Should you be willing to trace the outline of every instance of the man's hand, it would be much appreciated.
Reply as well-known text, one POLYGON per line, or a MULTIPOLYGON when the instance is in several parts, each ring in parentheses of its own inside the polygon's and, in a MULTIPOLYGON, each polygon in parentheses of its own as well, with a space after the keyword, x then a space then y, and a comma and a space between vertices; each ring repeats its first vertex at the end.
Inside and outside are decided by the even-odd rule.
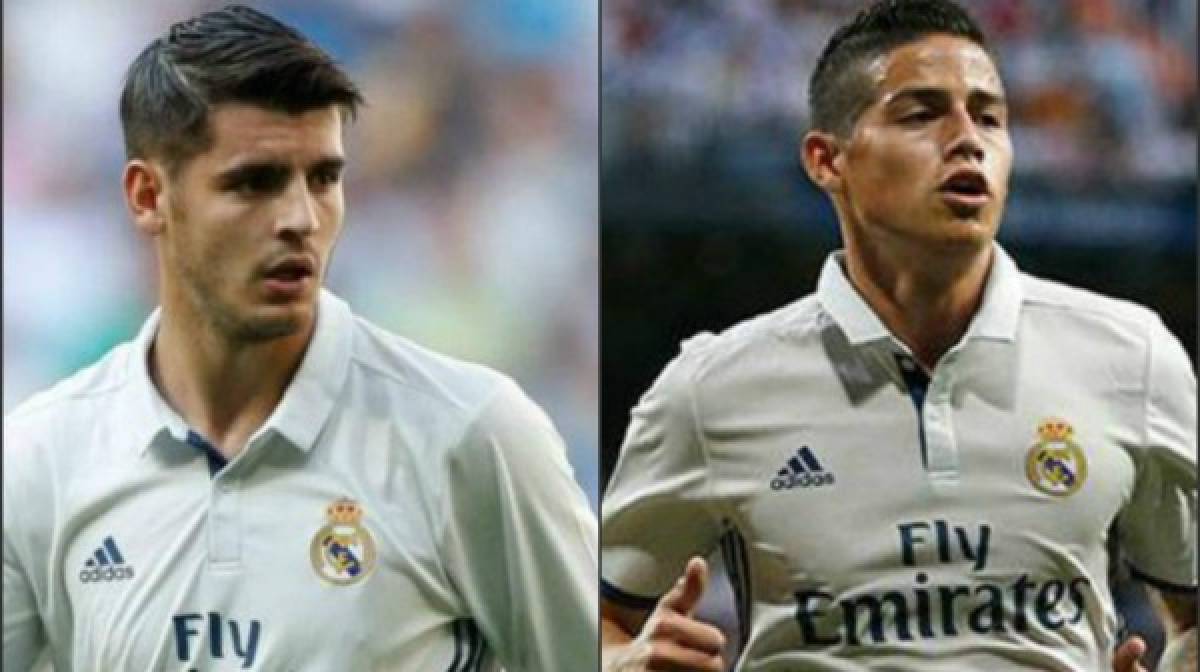
MULTIPOLYGON (((1190 630, 1170 640, 1164 650, 1158 666, 1159 672, 1178 672, 1197 670, 1197 635, 1195 630, 1190 630)), ((1139 659, 1146 649, 1146 645, 1142 639, 1135 635, 1126 640, 1117 650, 1114 656, 1113 672, 1147 672, 1147 668, 1139 663, 1139 659)))
POLYGON ((1147 646, 1145 642, 1141 637, 1134 635, 1124 641, 1116 650, 1113 660, 1113 672, 1148 672, 1147 668, 1139 663, 1141 656, 1145 653, 1147 646))
POLYGON ((724 636, 716 627, 693 618, 694 611, 708 585, 709 571, 704 558, 694 557, 689 562, 682 577, 660 600, 643 625, 639 634, 626 647, 606 647, 604 669, 608 672, 644 672, 659 671, 682 672, 723 672, 725 668, 721 653, 725 644, 724 636))
MULTIPOLYGON (((1152 589, 1147 592, 1151 603, 1164 627, 1167 637, 1167 642, 1157 667, 1158 672, 1194 672, 1197 668, 1199 639, 1197 633, 1197 605, 1195 592, 1171 593, 1152 589)), ((1113 672, 1148 672, 1147 667, 1138 662, 1147 647, 1143 639, 1134 635, 1121 644, 1114 653, 1113 672)))

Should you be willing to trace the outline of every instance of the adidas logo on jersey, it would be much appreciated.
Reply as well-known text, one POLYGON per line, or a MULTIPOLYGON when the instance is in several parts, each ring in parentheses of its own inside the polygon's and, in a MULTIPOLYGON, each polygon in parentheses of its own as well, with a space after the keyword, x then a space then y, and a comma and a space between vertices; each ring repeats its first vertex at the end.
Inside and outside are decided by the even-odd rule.
POLYGON ((134 578, 134 570, 132 566, 126 564, 112 537, 108 536, 104 540, 101 546, 96 549, 91 557, 84 563, 84 567, 79 574, 80 581, 84 583, 93 582, 101 582, 126 580, 134 578))
POLYGON ((823 469, 811 451, 808 446, 802 446, 786 463, 778 472, 771 482, 771 489, 776 490, 790 489, 798 487, 804 488, 831 485, 835 482, 834 474, 823 469))

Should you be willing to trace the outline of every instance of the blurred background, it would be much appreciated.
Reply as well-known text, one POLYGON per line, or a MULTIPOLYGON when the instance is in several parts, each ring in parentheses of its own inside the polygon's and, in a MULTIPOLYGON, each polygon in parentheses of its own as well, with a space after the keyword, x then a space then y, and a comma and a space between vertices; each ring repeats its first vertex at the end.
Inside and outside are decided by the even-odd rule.
MULTIPOLYGON (((347 131, 346 229, 333 261, 328 284, 365 318, 435 350, 486 364, 512 375, 551 416, 568 444, 577 476, 595 507, 597 486, 597 210, 598 8, 595 3, 563 3, 552 0, 441 1, 427 0, 345 0, 335 3, 313 1, 247 2, 296 27, 335 56, 361 87, 369 104, 347 131)), ((120 178, 124 160, 117 105, 125 69, 139 51, 174 22, 227 3, 190 1, 7 0, 4 4, 3 89, 3 403, 5 412, 34 392, 96 360, 115 343, 131 338, 157 301, 153 249, 135 234, 122 200, 120 178)))
MULTIPOLYGON (((832 207, 798 166, 798 145, 808 122, 807 83, 819 55, 834 29, 867 3, 847 0, 604 0, 601 10, 601 228, 602 340, 601 457, 604 479, 613 467, 632 406, 687 337, 699 331, 719 331, 747 317, 785 305, 813 291, 821 263, 840 243, 832 207)), ((997 51, 1009 101, 1015 166, 1000 240, 1025 271, 1142 303, 1158 311, 1194 358, 1196 339, 1196 60, 1197 3, 1192 0, 965 0, 997 51)), ((1122 583, 1115 589, 1129 609, 1131 628, 1158 636, 1135 586, 1122 583)))

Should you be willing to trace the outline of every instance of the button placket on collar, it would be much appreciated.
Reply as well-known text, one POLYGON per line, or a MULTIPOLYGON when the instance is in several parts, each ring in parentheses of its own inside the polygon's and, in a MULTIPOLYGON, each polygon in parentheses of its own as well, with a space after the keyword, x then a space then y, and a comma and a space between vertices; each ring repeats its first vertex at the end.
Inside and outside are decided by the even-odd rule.
POLYGON ((957 357, 946 355, 936 367, 931 378, 924 408, 925 433, 929 475, 937 481, 957 480, 959 469, 959 454, 954 428, 953 389, 957 357))
MULTIPOLYGON (((211 564, 227 567, 239 565, 241 558, 240 490, 239 463, 244 460, 236 459, 227 463, 214 464, 216 449, 203 438, 193 432, 188 432, 187 442, 204 453, 209 462, 210 482, 208 521, 208 557, 211 564)), ((239 457, 244 457, 246 451, 252 449, 249 444, 239 457)))
POLYGON ((228 565, 241 563, 241 531, 239 509, 240 493, 236 479, 223 476, 214 480, 210 502, 209 521, 209 561, 214 564, 228 565))

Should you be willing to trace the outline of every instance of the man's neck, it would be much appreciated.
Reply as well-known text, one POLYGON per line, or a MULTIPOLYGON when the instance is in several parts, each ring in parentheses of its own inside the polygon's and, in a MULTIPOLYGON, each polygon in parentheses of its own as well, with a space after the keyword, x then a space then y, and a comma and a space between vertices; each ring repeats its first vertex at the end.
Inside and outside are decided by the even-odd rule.
POLYGON ((160 392, 191 428, 206 438, 229 460, 241 452, 249 439, 269 417, 278 405, 301 362, 313 332, 313 324, 293 335, 262 342, 239 342, 222 333, 215 325, 190 318, 181 311, 172 312, 164 305, 157 333, 151 349, 149 363, 152 378, 160 392))
POLYGON ((846 272, 851 283, 890 331, 909 347, 920 364, 931 372, 942 356, 962 338, 981 305, 993 255, 991 245, 960 255, 948 255, 925 250, 885 249, 881 247, 857 246, 847 239, 846 272))

